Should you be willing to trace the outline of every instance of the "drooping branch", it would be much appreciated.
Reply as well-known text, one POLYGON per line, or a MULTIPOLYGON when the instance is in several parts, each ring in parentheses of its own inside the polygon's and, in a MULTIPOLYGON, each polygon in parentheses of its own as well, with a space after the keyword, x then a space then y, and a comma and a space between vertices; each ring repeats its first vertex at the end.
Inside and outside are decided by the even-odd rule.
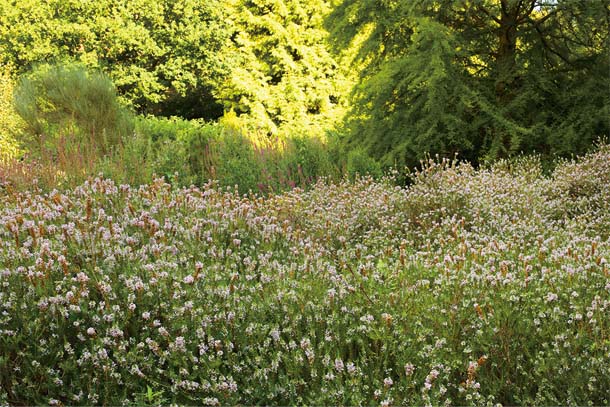
MULTIPOLYGON (((560 9, 559 8, 555 8, 543 17, 537 20, 533 20, 531 21, 535 21, 536 24, 542 24, 546 21, 551 17, 552 17, 558 13, 560 9)), ((522 17, 522 21, 526 20, 531 19, 531 14, 529 14, 522 17)))
POLYGON ((573 62, 569 60, 569 58, 553 48, 546 39, 545 36, 540 27, 535 21, 529 19, 528 21, 533 25, 539 37, 544 48, 550 52, 556 55, 565 62, 570 65, 573 65, 573 62))
POLYGON ((481 5, 479 5, 478 4, 477 9, 485 14, 498 24, 500 25, 501 24, 501 20, 497 17, 492 14, 491 13, 491 12, 481 5))

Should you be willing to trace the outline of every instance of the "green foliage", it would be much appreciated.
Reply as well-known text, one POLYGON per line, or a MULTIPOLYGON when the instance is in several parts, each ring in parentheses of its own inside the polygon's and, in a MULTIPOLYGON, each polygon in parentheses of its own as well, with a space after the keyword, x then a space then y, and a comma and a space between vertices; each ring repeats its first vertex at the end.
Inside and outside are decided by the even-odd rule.
POLYGON ((376 178, 380 178, 382 174, 381 165, 367 154, 363 149, 356 148, 348 153, 347 160, 347 172, 350 176, 363 175, 370 175, 376 178))
POLYGON ((302 0, 240 0, 234 2, 233 21, 235 32, 229 51, 235 64, 227 81, 219 86, 217 94, 227 110, 233 110, 239 115, 246 115, 252 129, 272 134, 310 134, 323 137, 324 130, 340 120, 345 109, 345 94, 349 85, 336 59, 330 53, 326 45, 327 34, 322 25, 324 16, 330 11, 329 0, 306 1, 302 0))
POLYGON ((252 144, 248 142, 247 138, 241 134, 231 131, 224 133, 222 138, 217 146, 218 158, 214 166, 216 174, 223 185, 232 187, 236 186, 241 193, 245 193, 250 190, 254 191, 258 191, 257 185, 261 180, 261 169, 260 162, 256 159, 255 152, 252 144))
POLYGON ((130 134, 133 130, 132 115, 119 103, 114 86, 109 78, 100 72, 89 72, 82 65, 70 65, 40 65, 32 72, 22 78, 15 92, 15 108, 27 125, 26 131, 35 143, 46 142, 43 148, 54 149, 61 135, 75 136, 77 143, 83 143, 94 149, 100 149, 103 154, 121 142, 122 138, 130 134))
POLYGON ((554 175, 542 177, 537 160, 507 161, 479 170, 452 160, 427 160, 406 189, 366 177, 335 183, 319 182, 309 191, 295 190, 269 197, 244 196, 211 183, 203 187, 176 188, 160 179, 136 188, 98 177, 67 191, 14 193, 5 187, 0 195, 0 331, 0 403, 12 405, 373 405, 607 405, 610 392, 608 354, 610 350, 609 277, 610 239, 610 148, 604 146, 577 161, 561 163, 554 175))
POLYGON ((480 158, 493 159, 518 153, 536 151, 547 157, 557 154, 583 153, 598 136, 610 134, 608 111, 610 104, 607 90, 609 29, 607 20, 608 8, 602 1, 512 1, 508 0, 391 2, 376 0, 357 1, 345 0, 338 3, 327 25, 334 33, 335 47, 344 47, 363 36, 353 63, 360 68, 362 84, 354 89, 352 110, 349 121, 351 146, 360 146, 387 165, 402 164, 414 165, 429 152, 451 157, 456 152, 475 163, 480 158))
POLYGON ((332 162, 327 146, 323 141, 315 137, 295 136, 276 137, 270 139, 265 137, 261 138, 259 134, 250 135, 246 127, 236 127, 223 119, 221 123, 221 132, 212 148, 213 154, 213 173, 221 185, 233 187, 237 185, 239 193, 245 193, 249 191, 266 193, 282 191, 296 187, 307 187, 314 184, 320 177, 336 178, 339 173, 336 163, 332 162))
POLYGON ((135 185, 146 184, 156 176, 162 176, 172 184, 184 186, 205 184, 211 180, 217 180, 219 185, 234 188, 244 195, 250 191, 264 193, 278 192, 298 186, 305 187, 314 183, 319 177, 335 177, 339 172, 325 144, 316 138, 300 137, 281 139, 262 139, 242 128, 236 116, 229 115, 219 123, 207 123, 197 120, 186 120, 179 118, 136 117, 134 131, 121 137, 121 142, 101 155, 92 140, 60 135, 52 140, 44 139, 45 147, 37 151, 36 157, 29 157, 27 162, 14 168, 7 174, 0 174, 0 178, 6 178, 19 189, 29 188, 33 179, 37 179, 38 186, 44 190, 72 186, 82 182, 89 177, 100 173, 120 183, 135 185))
MULTIPOLYGON (((90 177, 99 174, 106 176, 113 179, 119 183, 133 185, 142 185, 153 179, 155 174, 162 172, 156 165, 155 158, 160 155, 165 156, 167 151, 154 145, 149 138, 136 131, 132 134, 124 138, 121 146, 109 154, 97 159, 93 168, 85 173, 85 177, 90 177)), ((177 169, 173 168, 170 174, 173 175, 177 169)), ((180 165, 181 161, 175 161, 174 165, 180 165)), ((179 152, 177 147, 171 149, 179 152)))
MULTIPOLYGON (((17 98, 19 113, 27 119, 29 136, 43 134, 46 148, 60 142, 70 146, 64 157, 79 155, 82 149, 94 146, 107 155, 125 138, 124 150, 105 159, 104 170, 121 177, 118 158, 122 153, 131 170, 125 178, 146 180, 155 172, 172 178, 177 171, 181 183, 203 184, 208 178, 226 178, 227 185, 239 184, 242 191, 261 189, 268 191, 309 183, 321 175, 337 176, 337 169, 380 175, 380 168, 415 166, 429 153, 447 157, 459 156, 475 164, 536 151, 547 164, 554 155, 569 156, 587 151, 595 139, 610 133, 610 97, 607 90, 609 28, 607 22, 608 6, 598 1, 513 0, 388 2, 384 0, 241 0, 200 2, 193 0, 137 0, 123 4, 106 0, 92 2, 51 0, 46 2, 0 0, 0 61, 22 75, 41 62, 57 61, 57 69, 39 67, 22 81, 17 98), (128 113, 114 117, 96 104, 112 105, 111 85, 94 72, 105 72, 115 83, 121 102, 149 115, 172 117, 167 120, 141 119, 141 133, 133 136, 128 113), (145 157, 147 164, 136 170, 138 155, 145 157), (85 94, 76 94, 84 86, 91 87, 85 94), (352 86, 351 102, 346 96, 352 86), (95 144, 86 140, 94 134, 95 144), (189 122, 200 117, 206 122, 189 122), (216 128, 211 121, 222 121, 216 128)), ((12 133, 21 131, 11 123, 11 130, 1 135, 3 150, 16 154, 12 133)))
POLYGON ((469 103, 464 84, 456 83, 454 79, 459 72, 450 60, 455 56, 456 44, 451 32, 442 25, 428 18, 421 18, 413 22, 410 53, 384 64, 361 86, 356 89, 356 97, 363 106, 373 106, 369 113, 354 121, 354 136, 349 140, 357 146, 363 146, 374 157, 382 158, 386 166, 414 165, 413 158, 420 158, 422 152, 433 151, 441 151, 447 154, 452 154, 460 149, 469 150, 472 146, 470 139, 471 129, 465 115, 463 102, 469 103), (410 101, 407 109, 403 108, 406 100, 410 101))
POLYGON ((193 184, 202 185, 213 177, 212 153, 211 148, 213 141, 219 138, 221 130, 217 125, 207 124, 199 120, 185 120, 177 117, 169 118, 157 118, 150 116, 138 118, 136 128, 137 137, 147 140, 150 144, 150 153, 146 155, 146 161, 154 173, 164 176, 168 179, 173 179, 177 173, 179 183, 185 185, 193 184))
POLYGON ((0 0, 0 64, 11 63, 22 74, 38 63, 50 61, 77 60, 91 68, 101 69, 111 77, 122 96, 140 112, 214 118, 222 115, 222 108, 211 95, 212 85, 224 77, 229 63, 219 55, 230 35, 227 24, 227 9, 222 1, 170 0, 137 0, 126 2, 107 1, 86 2, 75 0, 53 0, 49 1, 27 0, 16 2, 0 0))
POLYGON ((91 68, 101 69, 112 78, 121 96, 141 113, 189 118, 218 119, 225 110, 235 110, 239 115, 246 114, 252 129, 275 133, 281 128, 283 132, 301 133, 309 131, 320 135, 342 116, 345 106, 344 94, 350 86, 326 46, 327 32, 322 28, 323 17, 329 10, 329 2, 325 0, 310 2, 299 0, 260 1, 236 0, 230 2, 183 0, 137 0, 122 4, 107 0, 95 2, 26 0, 13 5, 9 0, 1 0, 0 5, 0 26, 5 27, 0 33, 0 63, 12 63, 22 74, 37 63, 53 60, 77 60, 91 68))
POLYGON ((330 160, 328 148, 327 144, 321 139, 311 136, 292 136, 287 141, 286 156, 290 157, 289 167, 296 171, 296 173, 303 182, 303 184, 307 184, 314 183, 317 178, 324 176, 332 177, 338 175, 336 165, 330 160))
POLYGON ((250 191, 266 193, 313 184, 319 177, 334 175, 337 171, 329 156, 327 147, 318 139, 303 137, 270 140, 250 134, 236 115, 228 114, 218 123, 207 123, 197 120, 187 120, 176 118, 137 117, 135 134, 124 139, 123 146, 112 155, 105 158, 97 170, 119 182, 138 185, 149 182, 155 173, 178 185, 204 185, 210 180, 217 180, 220 186, 235 187, 242 195, 250 191))
POLYGON ((0 71, 0 162, 15 158, 21 153, 21 149, 17 140, 24 124, 14 109, 13 104, 13 98, 14 80, 9 69, 5 68, 0 71))

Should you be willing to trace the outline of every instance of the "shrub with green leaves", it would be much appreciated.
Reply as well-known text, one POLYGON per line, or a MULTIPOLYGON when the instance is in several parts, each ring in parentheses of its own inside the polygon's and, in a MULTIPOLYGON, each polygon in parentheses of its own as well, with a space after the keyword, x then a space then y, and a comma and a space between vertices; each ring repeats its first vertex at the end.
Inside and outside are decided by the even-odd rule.
POLYGON ((0 25, 4 28, 0 33, 0 63, 11 63, 21 75, 37 64, 53 61, 76 60, 92 69, 100 69, 112 78, 122 97, 141 113, 179 114, 190 117, 217 117, 223 109, 210 94, 213 83, 225 79, 230 59, 221 53, 231 35, 228 8, 219 0, 200 1, 196 0, 133 0, 126 2, 103 0, 92 2, 73 0, 22 0, 18 2, 0 0, 0 25))
POLYGON ((281 191, 298 186, 312 185, 319 177, 335 175, 337 171, 326 146, 321 140, 302 136, 271 137, 257 133, 233 113, 229 111, 219 123, 208 123, 198 120, 186 120, 178 118, 169 118, 141 117, 137 119, 136 131, 139 135, 132 141, 145 147, 139 140, 147 140, 151 148, 142 152, 141 156, 153 172, 175 180, 181 185, 202 185, 211 179, 219 180, 219 185, 233 187, 237 185, 240 193, 281 191))
POLYGON ((368 155, 363 149, 355 148, 347 153, 347 173, 352 177, 358 174, 363 175, 371 175, 377 178, 381 177, 382 173, 381 167, 379 163, 368 155))
POLYGON ((100 72, 89 71, 80 64, 61 64, 59 65, 40 65, 28 74, 22 77, 15 91, 15 109, 27 125, 26 130, 34 143, 32 148, 38 145, 42 148, 48 148, 55 152, 57 147, 56 143, 61 136, 72 136, 77 144, 83 144, 102 153, 106 153, 121 142, 122 138, 133 132, 133 119, 130 112, 119 103, 114 85, 108 77, 100 72))
POLYGON ((193 184, 202 185, 212 178, 212 156, 211 147, 214 141, 220 137, 221 130, 219 126, 198 120, 185 120, 177 117, 167 118, 149 116, 137 118, 136 131, 139 137, 146 139, 150 143, 151 149, 149 153, 145 155, 148 164, 157 175, 164 176, 169 179, 177 176, 177 181, 182 185, 188 185, 193 184))

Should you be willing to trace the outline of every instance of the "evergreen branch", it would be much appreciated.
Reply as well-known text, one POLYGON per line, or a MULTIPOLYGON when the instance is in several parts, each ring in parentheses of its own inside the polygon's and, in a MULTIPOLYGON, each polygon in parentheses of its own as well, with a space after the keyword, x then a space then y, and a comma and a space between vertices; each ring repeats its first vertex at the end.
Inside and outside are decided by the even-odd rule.
POLYGON ((536 22, 530 19, 527 20, 532 23, 535 29, 538 34, 544 48, 552 53, 556 55, 565 62, 570 65, 573 65, 573 62, 569 60, 566 56, 562 55, 559 51, 555 50, 547 41, 544 34, 537 23, 536 22))
POLYGON ((490 13, 486 8, 480 5, 478 5, 477 8, 478 10, 483 12, 484 13, 489 17, 494 20, 497 24, 501 25, 501 20, 495 16, 490 13))

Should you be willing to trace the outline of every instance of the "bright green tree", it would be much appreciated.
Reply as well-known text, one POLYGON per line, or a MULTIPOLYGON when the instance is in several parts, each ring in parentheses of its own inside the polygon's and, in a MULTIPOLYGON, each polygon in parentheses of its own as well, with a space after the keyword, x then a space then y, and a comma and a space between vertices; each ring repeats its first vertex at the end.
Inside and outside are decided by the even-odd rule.
POLYGON ((213 86, 227 76, 229 64, 220 53, 230 37, 227 15, 229 11, 221 0, 136 0, 122 1, 104 0, 92 1, 70 0, 22 0, 18 1, 0 0, 0 64, 9 63, 16 67, 19 73, 24 73, 40 62, 77 60, 92 68, 102 68, 111 78, 122 96, 140 112, 168 115, 175 114, 191 117, 215 118, 222 114, 223 108, 212 95, 213 86))
POLYGON ((536 151, 544 153, 578 153, 587 148, 596 138, 610 133, 608 90, 609 57, 609 6, 606 0, 427 0, 408 2, 381 0, 342 0, 329 20, 337 46, 346 46, 359 35, 364 37, 355 60, 360 67, 361 83, 353 92, 354 105, 350 117, 350 145, 365 147, 368 152, 389 164, 413 164, 427 152, 450 155, 457 152, 472 160, 505 156, 521 151, 536 151))
POLYGON ((235 64, 227 81, 218 88, 217 95, 227 109, 250 118, 252 123, 264 133, 276 134, 280 131, 320 134, 340 118, 344 109, 344 96, 349 88, 348 82, 336 59, 329 51, 327 41, 328 33, 323 26, 324 18, 330 11, 330 2, 326 0, 235 0, 231 3, 234 29, 230 53, 235 64))

